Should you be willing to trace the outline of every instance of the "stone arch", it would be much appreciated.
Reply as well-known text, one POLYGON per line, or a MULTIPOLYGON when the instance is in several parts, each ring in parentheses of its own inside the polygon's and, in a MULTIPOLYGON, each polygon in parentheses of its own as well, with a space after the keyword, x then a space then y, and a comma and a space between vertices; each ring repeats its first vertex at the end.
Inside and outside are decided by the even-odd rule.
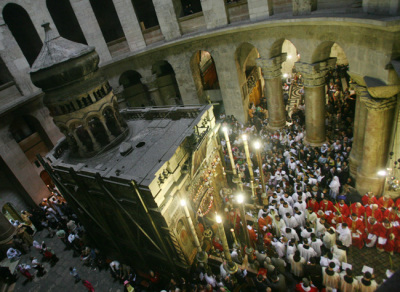
POLYGON ((106 106, 102 112, 103 117, 104 116, 106 124, 112 135, 117 136, 120 134, 121 134, 121 129, 118 125, 114 112, 113 108, 111 106, 106 106))
POLYGON ((333 41, 325 41, 321 43, 320 43, 313 52, 311 59, 311 63, 315 63, 323 61, 329 58, 331 54, 331 50, 334 43, 333 41))
POLYGON ((119 40, 125 37, 122 27, 115 8, 112 0, 89 0, 101 30, 106 43, 108 43, 119 40))
POLYGON ((9 130, 14 139, 19 145, 21 149, 25 154, 28 159, 32 164, 36 164, 37 162, 36 154, 40 154, 41 156, 45 156, 53 147, 52 143, 45 131, 38 120, 34 117, 29 115, 24 115, 16 118, 10 125, 9 130))
POLYGON ((74 12, 71 5, 69 0, 46 0, 46 4, 50 14, 57 29, 60 35, 65 38, 75 42, 82 43, 87 45, 87 42, 84 36, 81 28, 74 12))
POLYGON ((214 102, 222 102, 222 98, 220 88, 218 76, 214 60, 210 52, 203 50, 199 50, 193 54, 190 61, 190 65, 194 82, 196 87, 197 93, 199 99, 202 103, 211 101, 214 102))
POLYGON ((22 51, 30 66, 33 64, 39 54, 42 47, 42 42, 38 34, 30 17, 25 9, 19 5, 12 3, 8 3, 4 8, 2 12, 4 20, 22 51))
POLYGON ((176 80, 175 73, 173 68, 169 62, 164 60, 160 60, 153 64, 152 69, 152 74, 157 76, 157 84, 159 93, 162 100, 163 104, 169 105, 182 104, 181 96, 178 85, 176 80))
POLYGON ((133 70, 129 70, 122 73, 119 79, 119 84, 123 86, 123 90, 122 95, 129 107, 135 107, 146 106, 151 105, 151 102, 147 88, 141 81, 142 75, 138 72, 133 70))
POLYGON ((139 22, 142 29, 143 30, 153 27, 158 26, 159 24, 156 12, 155 11, 154 5, 152 1, 132 0, 131 0, 139 22))
POLYGON ((76 136, 79 140, 78 144, 79 146, 79 141, 82 145, 84 147, 80 149, 84 152, 90 152, 94 150, 94 146, 89 134, 81 122, 76 121, 72 123, 71 123, 69 127, 69 132, 76 136))
POLYGON ((264 81, 262 77, 261 70, 257 65, 256 61, 260 56, 259 52, 255 46, 251 44, 246 42, 241 44, 235 51, 235 60, 238 74, 239 84, 240 85, 243 103, 245 108, 248 108, 250 104, 260 104, 263 93, 264 81))
POLYGON ((101 146, 105 146, 110 142, 107 136, 106 130, 98 115, 99 114, 93 114, 89 116, 88 116, 85 122, 87 124, 88 128, 92 133, 95 139, 101 146))

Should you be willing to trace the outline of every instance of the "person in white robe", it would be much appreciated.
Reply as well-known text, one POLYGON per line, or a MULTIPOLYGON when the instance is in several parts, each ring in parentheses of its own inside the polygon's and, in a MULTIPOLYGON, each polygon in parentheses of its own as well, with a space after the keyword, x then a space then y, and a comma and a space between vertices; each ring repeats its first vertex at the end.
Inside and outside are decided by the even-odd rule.
POLYGON ((311 257, 313 257, 317 256, 317 254, 314 249, 307 244, 303 243, 304 244, 299 244, 297 248, 298 248, 299 251, 301 256, 305 258, 307 262, 309 261, 311 257))
POLYGON ((340 277, 338 273, 334 271, 335 265, 335 263, 331 262, 328 267, 323 267, 323 285, 330 288, 334 289, 338 289, 339 287, 340 281, 340 277))
POLYGON ((329 194, 332 199, 335 200, 336 200, 336 198, 339 193, 339 189, 341 185, 337 176, 334 176, 330 184, 329 185, 330 190, 329 194))
POLYGON ((358 291, 359 289, 359 283, 357 279, 353 278, 353 274, 351 269, 347 268, 346 270, 340 273, 340 277, 341 281, 340 282, 340 291, 343 292, 349 292, 358 291))
POLYGON ((294 229, 287 227, 282 230, 281 231, 282 236, 286 237, 288 240, 292 240, 292 239, 298 242, 299 240, 299 239, 298 235, 294 229))
POLYGON ((290 213, 286 213, 286 215, 284 219, 286 226, 294 229, 298 227, 299 226, 299 222, 297 221, 295 217, 291 216, 291 214, 290 213))
POLYGON ((296 207, 294 207, 294 215, 293 215, 299 224, 301 226, 305 226, 305 216, 303 211, 301 211, 296 207))
POLYGON ((289 206, 287 202, 284 202, 279 208, 279 213, 283 218, 287 212, 288 213, 291 215, 293 215, 293 210, 291 206, 289 206))
POLYGON ((284 221, 279 215, 275 215, 276 216, 271 218, 275 218, 273 220, 273 224, 275 231, 276 238, 281 236, 281 230, 284 228, 286 228, 286 223, 284 221))
POLYGON ((285 256, 286 252, 286 248, 285 244, 275 239, 271 243, 274 247, 279 257, 282 258, 285 256))
POLYGON ((321 239, 317 238, 314 236, 312 236, 311 242, 310 244, 311 246, 315 251, 317 255, 317 257, 320 257, 322 253, 321 248, 322 245, 324 245, 321 239))
POLYGON ((339 242, 338 240, 338 244, 331 247, 331 251, 333 255, 339 262, 343 262, 347 263, 347 253, 345 249, 340 247, 342 247, 340 240, 339 242))
POLYGON ((341 241, 344 246, 348 248, 351 246, 352 242, 352 238, 351 231, 348 227, 346 223, 341 223, 343 224, 338 224, 337 233, 339 234, 338 239, 339 240, 341 241))
POLYGON ((326 231, 325 224, 325 218, 320 218, 316 220, 316 224, 315 228, 316 234, 317 237, 321 237, 325 232, 326 231))
POLYGON ((375 292, 378 287, 378 286, 375 280, 372 279, 372 276, 370 272, 366 272, 365 271, 364 276, 360 276, 356 277, 359 283, 359 291, 362 292, 375 292))
POLYGON ((312 233, 314 233, 314 229, 309 227, 307 228, 301 227, 302 230, 300 234, 303 239, 306 239, 310 238, 312 233))
POLYGON ((310 208, 305 212, 306 216, 306 221, 311 224, 314 225, 316 221, 318 218, 317 214, 314 212, 313 212, 312 208, 310 208))
POLYGON ((332 227, 325 232, 322 241, 323 239, 324 246, 328 249, 329 249, 336 244, 336 236, 335 229, 332 227))
POLYGON ((300 256, 300 252, 298 251, 296 251, 294 255, 290 255, 288 258, 288 261, 291 267, 290 271, 296 276, 298 277, 302 277, 304 274, 304 266, 306 263, 306 262, 305 258, 300 256))

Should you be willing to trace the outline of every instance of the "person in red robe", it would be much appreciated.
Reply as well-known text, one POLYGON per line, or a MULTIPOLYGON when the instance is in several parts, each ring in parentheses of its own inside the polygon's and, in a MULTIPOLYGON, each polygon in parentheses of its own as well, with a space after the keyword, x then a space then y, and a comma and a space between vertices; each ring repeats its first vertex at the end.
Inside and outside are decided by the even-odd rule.
POLYGON ((86 287, 89 292, 95 292, 95 290, 92 284, 86 280, 82 280, 83 285, 86 287))
POLYGON ((238 235, 240 232, 240 215, 238 210, 236 209, 231 209, 227 214, 226 216, 230 225, 229 226, 235 230, 236 235, 238 235))
POLYGON ((394 202, 389 196, 385 195, 381 197, 380 197, 378 201, 378 203, 379 207, 386 210, 394 206, 394 202))
POLYGON ((315 212, 316 213, 319 209, 320 205, 319 207, 319 204, 315 198, 310 199, 307 203, 307 209, 310 208, 312 208, 313 212, 315 212))
POLYGON ((262 232, 260 233, 265 234, 267 231, 267 224, 266 220, 267 214, 265 213, 263 213, 261 217, 258 220, 258 228, 259 232, 262 232))
POLYGON ((272 238, 273 240, 273 235, 271 233, 267 232, 264 236, 263 238, 264 246, 267 247, 271 246, 272 238))
POLYGON ((257 235, 254 229, 253 228, 253 222, 250 221, 247 226, 250 242, 251 246, 254 248, 256 247, 257 239, 257 235))
POLYGON ((334 205, 334 209, 339 211, 342 215, 348 217, 350 214, 350 210, 348 206, 346 205, 344 200, 342 198, 339 202, 334 205))
POLYGON ((370 217, 374 217, 378 222, 382 222, 383 216, 383 215, 377 204, 373 204, 371 207, 371 205, 367 207, 365 211, 366 213, 367 218, 370 217))
POLYGON ((395 206, 399 208, 400 208, 400 199, 399 197, 396 201, 395 206))
POLYGON ((295 290, 297 292, 317 292, 319 291, 318 288, 313 285, 310 282, 307 278, 303 278, 301 282, 296 285, 295 290))
POLYGON ((362 202, 365 207, 366 207, 373 204, 378 204, 378 200, 377 199, 374 195, 373 192, 369 192, 362 197, 362 202))
POLYGON ((329 223, 334 227, 336 228, 336 225, 342 223, 347 223, 348 219, 348 217, 336 211, 332 217, 331 217, 329 222, 329 219, 327 219, 328 223, 329 223))
POLYGON ((398 210, 398 208, 394 206, 389 209, 388 209, 384 212, 383 217, 389 220, 395 227, 400 226, 400 218, 398 210))
POLYGON ((380 226, 379 225, 378 232, 378 240, 376 245, 379 252, 380 251, 385 251, 390 253, 392 255, 395 247, 395 239, 398 232, 394 226, 386 219, 385 218, 380 226))
POLYGON ((320 203, 320 208, 318 208, 324 212, 324 213, 328 215, 327 212, 328 211, 332 212, 332 214, 334 210, 333 205, 333 203, 327 199, 325 197, 320 203))
POLYGON ((360 249, 364 246, 364 240, 363 242, 364 236, 364 227, 365 229, 362 219, 358 218, 356 214, 352 214, 350 218, 348 218, 347 223, 351 231, 352 237, 352 245, 360 249))
POLYGON ((361 218, 364 217, 365 213, 365 207, 360 203, 359 202, 351 204, 350 209, 351 214, 355 213, 357 216, 357 217, 361 218))
POLYGON ((370 217, 366 220, 365 233, 365 243, 366 247, 372 247, 376 244, 381 223, 377 222, 375 218, 374 217, 370 217))

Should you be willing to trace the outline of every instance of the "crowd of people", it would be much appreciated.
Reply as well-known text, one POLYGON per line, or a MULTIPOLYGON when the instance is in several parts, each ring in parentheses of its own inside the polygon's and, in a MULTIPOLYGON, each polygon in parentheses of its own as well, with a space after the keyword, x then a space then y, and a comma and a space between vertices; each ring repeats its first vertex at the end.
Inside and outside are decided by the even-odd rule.
MULTIPOLYGON (((351 246, 358 248, 376 248, 378 252, 393 254, 400 251, 400 219, 399 215, 400 199, 395 202, 390 198, 369 192, 365 194, 358 194, 351 176, 348 163, 353 137, 352 129, 355 106, 354 89, 343 90, 341 78, 345 78, 345 68, 339 67, 327 75, 327 101, 325 122, 328 141, 319 147, 312 147, 305 143, 305 106, 303 101, 291 110, 286 127, 276 131, 268 130, 268 114, 266 98, 261 99, 258 105, 250 105, 249 112, 250 121, 246 124, 241 124, 232 116, 220 115, 220 122, 228 128, 235 164, 245 190, 251 197, 250 170, 246 158, 242 136, 246 134, 249 141, 262 141, 261 158, 262 165, 259 169, 256 155, 252 154, 251 161, 256 187, 252 203, 254 207, 247 209, 250 220, 242 219, 233 195, 236 187, 232 182, 230 192, 220 192, 226 214, 225 230, 233 229, 235 236, 243 241, 243 220, 250 239, 250 246, 242 247, 235 245, 231 252, 232 259, 242 267, 233 275, 226 271, 226 262, 221 265, 218 271, 200 263, 190 272, 190 277, 170 276, 167 282, 156 272, 144 273, 116 260, 111 260, 99 250, 88 246, 84 239, 85 229, 55 188, 53 197, 45 201, 31 213, 25 213, 34 230, 47 229, 50 237, 57 236, 67 248, 79 255, 83 264, 93 270, 108 269, 112 277, 123 285, 125 291, 234 291, 246 286, 245 291, 375 291, 378 286, 371 269, 367 266, 362 275, 356 276, 347 258, 351 246), (244 252, 251 247, 255 250, 252 254, 244 252), (259 181, 263 171, 264 182, 259 181)), ((22 253, 29 253, 31 245, 40 250, 46 260, 55 265, 59 259, 46 244, 33 241, 32 234, 14 239, 14 245, 7 253, 10 259, 19 259, 22 253)), ((32 267, 37 271, 35 276, 40 277, 46 273, 44 266, 37 258, 31 257, 31 263, 19 264, 18 271, 29 280, 33 279, 32 267)), ((69 272, 76 282, 82 282, 89 292, 95 290, 89 281, 80 279, 79 267, 70 267, 69 272)), ((212 250, 222 256, 223 247, 216 235, 212 242, 212 250)), ((221 142, 227 167, 230 165, 227 143, 221 134, 221 142)), ((283 90, 288 91, 287 86, 301 86, 301 76, 296 75, 295 82, 286 82, 283 90)), ((387 277, 394 273, 389 268, 387 277)))

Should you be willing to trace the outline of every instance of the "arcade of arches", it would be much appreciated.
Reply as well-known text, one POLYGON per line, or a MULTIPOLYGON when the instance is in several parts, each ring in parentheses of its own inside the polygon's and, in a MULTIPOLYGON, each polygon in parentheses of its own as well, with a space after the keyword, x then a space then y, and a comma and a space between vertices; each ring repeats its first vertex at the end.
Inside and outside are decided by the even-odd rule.
MULTIPOLYGON (((384 187, 385 178, 377 175, 379 170, 386 169, 390 160, 400 158, 399 116, 400 68, 400 37, 399 12, 392 9, 394 1, 384 0, 357 1, 323 0, 314 6, 308 1, 283 1, 242 0, 227 4, 225 0, 154 0, 150 1, 128 0, 93 0, 89 1, 63 0, 12 1, 0 0, 2 24, 0 31, 0 114, 3 121, 0 125, 0 154, 2 170, 0 175, 18 182, 9 193, 20 193, 18 201, 10 201, 16 208, 36 204, 49 195, 48 180, 36 162, 35 154, 44 155, 65 135, 69 145, 83 155, 103 146, 125 131, 125 125, 121 124, 118 108, 152 106, 186 105, 216 103, 217 112, 235 116, 241 122, 248 122, 249 107, 265 102, 268 108, 269 126, 272 131, 284 127, 291 107, 285 103, 282 85, 296 73, 303 77, 306 114, 306 141, 311 145, 321 145, 326 141, 325 122, 326 88, 326 74, 337 65, 348 65, 352 84, 344 83, 357 94, 352 149, 350 159, 351 172, 359 192, 373 191, 380 197, 384 187), (29 72, 43 45, 44 33, 40 26, 44 20, 64 38, 94 47, 100 58, 100 71, 107 79, 102 88, 64 103, 59 103, 48 109, 42 103, 43 94, 30 80, 29 72), (78 121, 62 121, 62 115, 76 110, 87 108, 102 99, 107 100, 100 115, 89 115, 78 121), (110 87, 114 89, 115 96, 109 95, 110 87), (60 130, 54 125, 53 118, 60 130)), ((1 206, 8 202, 5 195, 1 200, 1 206)))

